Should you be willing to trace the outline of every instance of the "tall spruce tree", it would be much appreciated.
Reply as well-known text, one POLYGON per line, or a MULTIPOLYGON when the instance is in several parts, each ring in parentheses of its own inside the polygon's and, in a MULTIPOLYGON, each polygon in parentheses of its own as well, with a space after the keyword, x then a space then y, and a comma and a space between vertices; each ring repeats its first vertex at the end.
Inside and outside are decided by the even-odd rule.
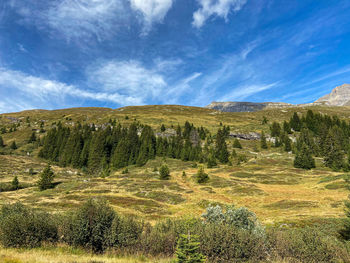
POLYGON ((274 122, 273 121, 271 128, 270 126, 271 133, 271 137, 279 137, 281 133, 281 128, 279 124, 280 123, 274 122))
POLYGON ((325 152, 324 161, 324 162, 326 166, 331 168, 336 171, 340 170, 343 167, 344 163, 344 151, 342 150, 340 138, 337 136, 339 132, 339 127, 335 126, 330 129, 328 134, 326 140, 324 147, 325 147, 324 154, 325 152))
POLYGON ((28 143, 32 143, 36 142, 37 139, 36 136, 35 132, 32 132, 32 133, 29 139, 28 138, 28 143))
POLYGON ((0 136, 0 148, 3 148, 4 146, 4 142, 2 136, 0 136))
POLYGON ((217 133, 216 139, 216 143, 215 150, 216 158, 222 163, 227 163, 228 161, 229 153, 227 149, 227 145, 225 139, 225 131, 221 129, 219 129, 217 133))
POLYGON ((297 113, 295 111, 294 113, 290 120, 290 124, 291 128, 295 131, 300 131, 301 129, 302 124, 300 119, 297 113))
POLYGON ((294 160, 294 167, 298 168, 307 169, 309 169, 308 170, 316 167, 314 158, 312 156, 311 151, 305 143, 297 153, 294 160))

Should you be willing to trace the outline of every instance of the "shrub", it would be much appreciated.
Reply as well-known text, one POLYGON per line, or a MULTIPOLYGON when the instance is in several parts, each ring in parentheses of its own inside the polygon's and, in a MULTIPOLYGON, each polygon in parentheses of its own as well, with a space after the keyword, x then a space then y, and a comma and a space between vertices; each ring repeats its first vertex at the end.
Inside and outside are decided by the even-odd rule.
POLYGON ((170 172, 168 166, 165 164, 164 164, 160 167, 159 171, 160 177, 160 179, 165 180, 169 179, 170 177, 170 172))
POLYGON ((0 241, 3 247, 39 247, 44 241, 49 242, 53 242, 57 241, 57 229, 51 216, 46 213, 28 208, 19 203, 11 205, 5 205, 1 208, 0 217, 0 241))
POLYGON ((110 234, 113 221, 116 215, 112 208, 103 200, 96 200, 90 199, 80 208, 64 218, 63 225, 60 229, 64 241, 71 245, 84 247, 90 249, 95 252, 101 252, 106 249, 110 240, 110 234))

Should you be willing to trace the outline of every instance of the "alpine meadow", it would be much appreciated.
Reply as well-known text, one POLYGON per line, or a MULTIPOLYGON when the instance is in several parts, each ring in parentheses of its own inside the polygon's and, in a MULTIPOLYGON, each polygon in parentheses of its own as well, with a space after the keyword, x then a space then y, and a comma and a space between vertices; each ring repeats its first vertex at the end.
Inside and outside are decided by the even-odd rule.
POLYGON ((324 1, 228 0, 54 0, 45 1, 5 0, 0 3, 0 263, 235 263, 350 263, 350 83, 350 2, 341 0, 333 3, 324 1))

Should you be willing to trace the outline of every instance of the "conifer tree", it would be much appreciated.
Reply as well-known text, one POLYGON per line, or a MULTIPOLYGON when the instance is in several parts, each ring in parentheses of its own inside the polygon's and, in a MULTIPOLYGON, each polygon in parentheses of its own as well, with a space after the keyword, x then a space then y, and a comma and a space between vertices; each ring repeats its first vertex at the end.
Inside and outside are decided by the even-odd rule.
POLYGON ((37 138, 36 139, 36 135, 35 132, 32 132, 32 133, 29 139, 28 138, 28 143, 32 143, 35 142, 37 138))
POLYGON ((279 124, 280 123, 274 122, 273 123, 271 127, 270 126, 271 133, 271 137, 279 137, 281 133, 281 128, 279 124))
POLYGON ((225 141, 225 131, 221 129, 219 129, 217 133, 215 150, 216 158, 222 163, 227 163, 228 161, 229 153, 227 149, 227 145, 225 141))
POLYGON ((261 124, 264 125, 268 123, 268 120, 266 116, 263 116, 263 118, 261 124))
POLYGON ((309 169, 308 170, 316 167, 314 158, 313 158, 310 150, 306 144, 304 144, 301 148, 301 150, 297 152, 297 153, 294 160, 294 167, 298 168, 307 169, 309 169))
POLYGON ((290 127, 295 131, 300 131, 301 129, 301 121, 297 113, 295 111, 294 113, 290 120, 290 127))
POLYGON ((285 133, 283 137, 284 151, 289 152, 292 150, 292 146, 291 144, 292 142, 287 133, 285 133))
POLYGON ((267 149, 268 147, 264 131, 263 130, 261 134, 260 145, 262 149, 267 149))
POLYGON ((179 263, 200 263, 205 262, 205 258, 200 252, 200 243, 197 236, 188 234, 189 235, 180 235, 177 245, 176 252, 177 259, 176 262, 179 263))
POLYGON ((19 188, 19 181, 17 176, 15 176, 12 181, 11 183, 13 191, 14 190, 18 190, 19 188))
POLYGON ((212 154, 210 154, 207 161, 207 168, 211 168, 217 166, 217 164, 215 156, 212 154))
POLYGON ((207 182, 209 179, 208 173, 207 175, 205 172, 203 166, 200 166, 198 170, 196 175, 197 183, 201 183, 199 184, 207 182))
POLYGON ((159 170, 160 178, 162 180, 168 180, 170 177, 170 172, 168 166, 166 164, 162 164, 159 170))
POLYGON ((161 130, 160 128, 161 132, 164 132, 166 129, 165 125, 163 123, 161 126, 161 130))
POLYGON ((242 149, 242 145, 241 144, 237 138, 236 137, 233 143, 233 148, 237 148, 242 149))
POLYGON ((54 173, 51 169, 51 167, 49 163, 47 166, 40 175, 39 181, 38 182, 38 186, 40 190, 41 191, 52 188, 53 186, 54 173))
POLYGON ((344 163, 344 153, 341 146, 341 139, 339 135, 340 131, 340 130, 338 126, 334 126, 329 130, 324 146, 324 162, 326 166, 331 168, 336 171, 341 169, 343 167, 344 163))
POLYGON ((17 148, 16 142, 14 141, 13 140, 10 146, 10 147, 12 150, 16 150, 17 148))
POLYGON ((292 133, 290 125, 287 121, 284 121, 283 124, 283 131, 288 134, 291 134, 292 133))
POLYGON ((4 142, 2 136, 0 136, 0 148, 3 148, 4 146, 4 142))

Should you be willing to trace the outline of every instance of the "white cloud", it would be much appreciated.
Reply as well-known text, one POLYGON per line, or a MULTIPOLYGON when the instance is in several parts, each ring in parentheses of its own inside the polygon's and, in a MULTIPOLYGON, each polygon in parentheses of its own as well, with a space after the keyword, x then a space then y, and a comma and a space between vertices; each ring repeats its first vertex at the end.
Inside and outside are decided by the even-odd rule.
POLYGON ((0 90, 6 91, 10 94, 3 93, 2 103, 0 106, 0 111, 20 110, 37 107, 49 107, 55 103, 56 103, 61 107, 65 104, 65 99, 72 97, 78 99, 88 99, 105 102, 110 102, 122 105, 135 105, 143 103, 136 93, 134 96, 129 96, 112 91, 102 91, 82 89, 75 86, 56 81, 29 75, 19 71, 8 70, 4 68, 0 68, 0 90), (26 104, 17 104, 12 102, 15 100, 13 96, 17 97, 16 101, 30 101, 33 106, 26 104), (11 103, 9 100, 11 98, 11 103))
POLYGON ((238 12, 245 4, 248 0, 197 0, 198 4, 199 2, 200 7, 193 15, 193 20, 192 25, 197 28, 199 28, 203 26, 207 19, 211 17, 212 16, 216 16, 221 17, 227 20, 227 17, 231 10, 234 12, 238 12))
POLYGON ((237 100, 239 101, 244 99, 250 96, 255 94, 272 88, 276 86, 278 84, 276 83, 271 83, 273 84, 261 85, 252 85, 235 88, 234 90, 227 94, 223 96, 218 100, 221 101, 228 101, 237 100))
POLYGON ((174 0, 130 0, 131 8, 136 11, 141 13, 143 18, 144 24, 144 28, 143 33, 146 35, 151 28, 153 24, 154 23, 158 22, 162 22, 167 13, 170 9, 172 7, 173 1, 174 0))
POLYGON ((140 62, 132 60, 130 61, 121 61, 113 60, 111 61, 104 62, 89 68, 87 72, 90 81, 90 85, 99 85, 104 91, 111 92, 117 92, 129 97, 138 97, 144 104, 147 99, 157 99, 161 95, 161 91, 167 86, 164 76, 155 69, 149 69, 143 66, 140 62))

